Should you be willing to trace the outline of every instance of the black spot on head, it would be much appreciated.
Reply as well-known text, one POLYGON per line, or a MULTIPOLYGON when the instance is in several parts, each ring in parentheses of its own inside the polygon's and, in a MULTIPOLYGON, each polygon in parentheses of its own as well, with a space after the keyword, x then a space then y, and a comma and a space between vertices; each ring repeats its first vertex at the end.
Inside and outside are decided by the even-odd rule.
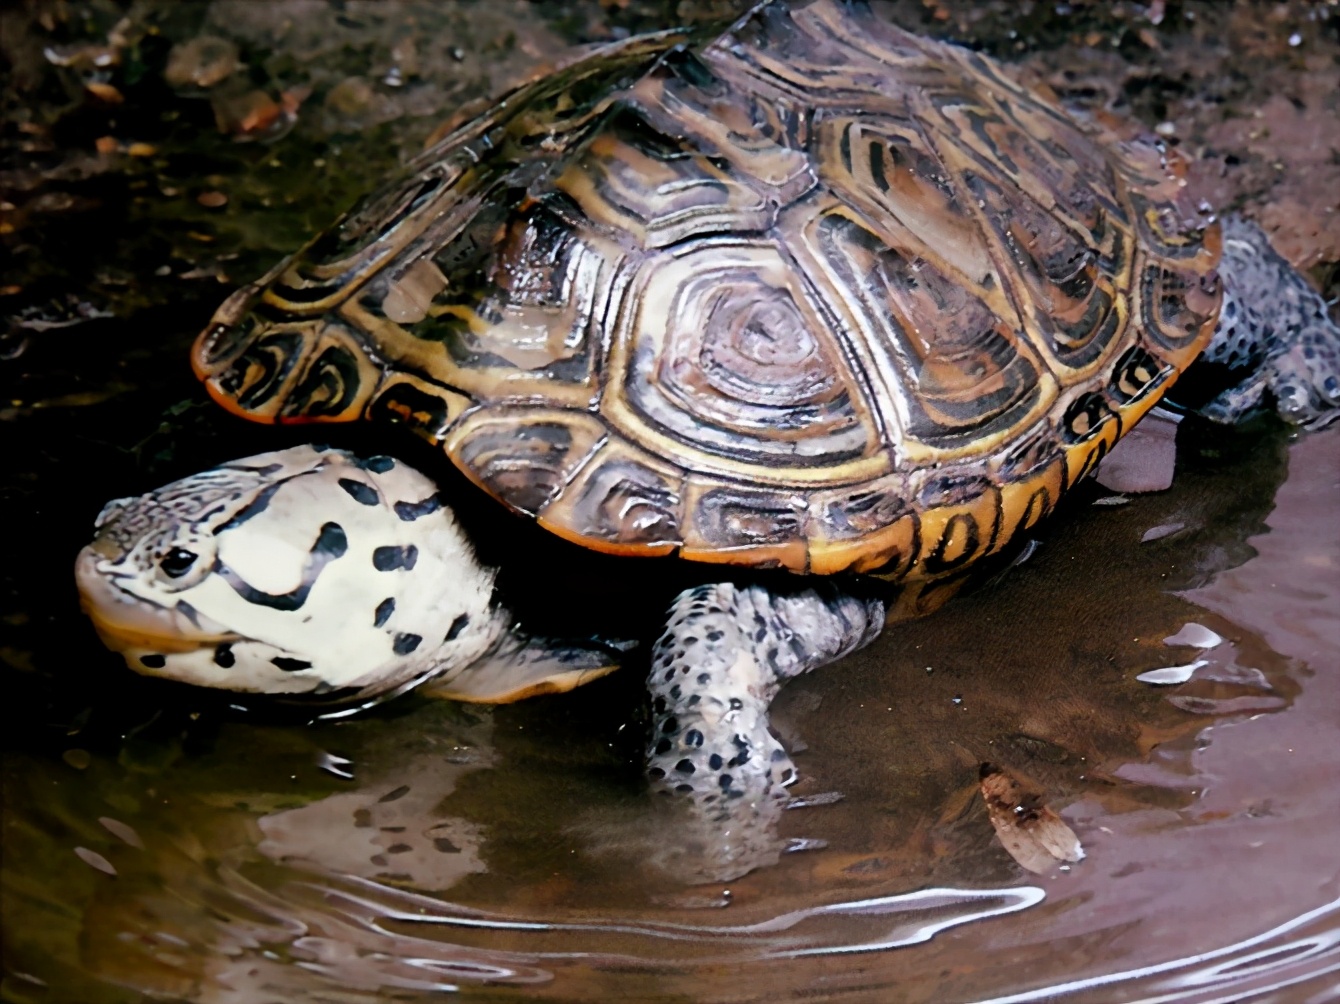
POLYGON ((723 759, 719 754, 713 753, 709 759, 709 766, 713 771, 721 768, 723 764, 723 759))
POLYGON ((399 519, 406 522, 413 521, 442 509, 444 504, 438 494, 434 494, 419 502, 396 501, 393 505, 393 509, 399 519))
POLYGON ((669 694, 672 699, 677 700, 682 696, 682 690, 679 684, 675 684, 669 689, 669 694))
POLYGON ((412 570, 417 562, 418 551, 416 546, 411 544, 403 547, 391 545, 378 547, 373 551, 373 565, 379 571, 391 571, 399 569, 412 570))
POLYGON ((230 643, 222 643, 216 647, 213 658, 214 663, 220 667, 225 669, 233 667, 236 661, 235 654, 232 652, 230 643))
POLYGON ((388 597, 379 603, 374 612, 374 627, 380 628, 385 625, 394 612, 396 604, 394 598, 388 597))
POLYGON ((379 504, 380 498, 376 490, 371 486, 361 481, 342 477, 338 482, 339 486, 351 496, 355 501, 367 506, 374 506, 379 504))
POLYGON ((657 767, 653 767, 648 770, 648 775, 654 780, 658 780, 665 777, 665 771, 661 768, 657 767))
POLYGON ((144 667, 154 669, 163 668, 166 661, 164 656, 160 654, 149 654, 140 657, 140 662, 144 667))
POLYGON ((676 764, 675 771, 692 775, 695 771, 695 767, 691 760, 686 758, 681 760, 676 764))
POLYGON ((312 548, 311 555, 332 559, 342 557, 348 549, 347 538, 344 530, 338 523, 328 522, 322 526, 317 540, 312 548))
POLYGON ((668 682, 674 678, 676 672, 673 667, 666 671, 663 677, 664 682, 668 682))
POLYGON ((730 774, 722 774, 718 780, 719 787, 723 789, 728 789, 734 780, 730 774))
POLYGON ((412 653, 420 644, 422 640, 420 635, 409 633, 396 634, 393 644, 393 651, 398 655, 406 655, 412 653))
POLYGON ((696 747, 701 747, 704 742, 704 737, 702 732, 696 729, 691 729, 684 735, 684 742, 688 745, 696 747))
POLYGON ((675 791, 680 793, 687 794, 693 791, 692 785, 687 783, 683 783, 675 786, 675 791))
POLYGON ((663 714, 667 706, 665 698, 662 696, 657 696, 653 704, 653 709, 656 714, 663 714))
POLYGON ((311 663, 303 660, 287 657, 278 656, 271 659, 272 664, 283 671, 288 672, 293 672, 307 669, 311 667, 311 663))
POLYGON ((714 630, 707 633, 706 636, 707 641, 714 643, 720 640, 724 636, 722 631, 714 630))
POLYGON ((470 620, 469 616, 465 614, 461 614, 454 619, 447 632, 444 638, 444 642, 449 642, 455 639, 468 625, 470 620))
POLYGON ((703 672, 698 675, 697 679, 698 685, 707 685, 710 681, 711 678, 709 673, 703 672))
POLYGON ((352 458, 353 465, 361 469, 370 471, 374 473, 385 473, 393 469, 395 465, 395 460, 389 456, 379 455, 364 459, 352 458))
POLYGON ((679 723, 677 717, 671 716, 662 724, 661 731, 667 734, 673 734, 677 732, 679 728, 679 723))
POLYGON ((657 755, 662 755, 670 750, 672 744, 668 738, 661 738, 654 748, 654 753, 657 755))
POLYGON ((773 762, 777 762, 786 759, 787 754, 782 748, 778 747, 773 750, 770 756, 770 760, 773 762))

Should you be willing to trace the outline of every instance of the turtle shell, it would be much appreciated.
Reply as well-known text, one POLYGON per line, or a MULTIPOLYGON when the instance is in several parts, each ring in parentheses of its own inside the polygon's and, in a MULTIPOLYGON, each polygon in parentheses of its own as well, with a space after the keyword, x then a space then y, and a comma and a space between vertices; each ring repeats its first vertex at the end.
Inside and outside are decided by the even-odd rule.
POLYGON ((820 0, 804 6, 763 5, 717 38, 674 32, 629 39, 511 92, 485 114, 453 131, 304 250, 228 300, 195 345, 194 365, 216 399, 245 417, 272 422, 391 419, 435 441, 481 488, 560 535, 599 550, 834 573, 846 570, 928 578, 952 575, 1040 520, 1164 392, 1209 340, 1218 314, 1219 227, 1188 196, 1182 160, 1153 139, 1127 138, 1068 115, 1051 96, 1021 87, 985 56, 908 34, 859 6, 820 0))

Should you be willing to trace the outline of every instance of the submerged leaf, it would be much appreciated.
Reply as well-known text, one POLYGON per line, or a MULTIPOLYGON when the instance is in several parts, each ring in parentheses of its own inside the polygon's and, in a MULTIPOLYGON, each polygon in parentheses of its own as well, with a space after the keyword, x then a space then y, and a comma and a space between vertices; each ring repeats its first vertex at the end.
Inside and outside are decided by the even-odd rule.
POLYGON ((1036 873, 1044 873, 1060 863, 1081 861, 1084 855, 1079 839, 1070 827, 1052 810, 1043 803, 1041 794, 1027 789, 1019 780, 997 765, 983 764, 980 771, 980 786, 990 819, 1004 848, 1023 868, 1036 873))

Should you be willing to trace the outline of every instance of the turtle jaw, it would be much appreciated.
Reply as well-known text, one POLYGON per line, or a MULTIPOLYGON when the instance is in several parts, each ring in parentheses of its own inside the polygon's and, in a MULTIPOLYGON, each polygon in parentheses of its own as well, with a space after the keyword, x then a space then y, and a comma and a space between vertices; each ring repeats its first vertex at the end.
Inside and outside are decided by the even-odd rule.
POLYGON ((117 584, 116 576, 105 571, 106 554, 95 543, 82 549, 75 562, 75 576, 82 609, 92 622, 97 633, 106 646, 130 659, 133 653, 184 653, 236 640, 236 636, 192 610, 171 609, 143 600, 117 584))

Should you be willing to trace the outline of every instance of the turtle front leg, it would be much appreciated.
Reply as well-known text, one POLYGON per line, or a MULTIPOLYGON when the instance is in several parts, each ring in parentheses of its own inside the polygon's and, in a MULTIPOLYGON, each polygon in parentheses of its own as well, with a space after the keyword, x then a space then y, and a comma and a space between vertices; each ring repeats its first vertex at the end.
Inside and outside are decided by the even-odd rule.
POLYGON ((691 864, 678 869, 682 876, 704 881, 725 881, 776 859, 780 849, 773 828, 796 772, 789 756, 768 729, 768 707, 785 680, 834 661, 870 642, 883 627, 885 611, 880 600, 856 598, 827 583, 790 593, 724 583, 688 589, 673 601, 666 629, 654 646, 649 682, 654 715, 647 767, 654 789, 686 798, 702 832, 686 835, 691 864))
POLYGON ((1268 391, 1282 417, 1296 425, 1324 425, 1340 415, 1340 329, 1329 319, 1326 302, 1271 246, 1264 232, 1254 223, 1235 215, 1223 219, 1224 251, 1220 269, 1224 285, 1224 300, 1218 326, 1202 360, 1223 365, 1238 382, 1221 393, 1200 410, 1208 417, 1221 422, 1234 422, 1261 406, 1268 391))

